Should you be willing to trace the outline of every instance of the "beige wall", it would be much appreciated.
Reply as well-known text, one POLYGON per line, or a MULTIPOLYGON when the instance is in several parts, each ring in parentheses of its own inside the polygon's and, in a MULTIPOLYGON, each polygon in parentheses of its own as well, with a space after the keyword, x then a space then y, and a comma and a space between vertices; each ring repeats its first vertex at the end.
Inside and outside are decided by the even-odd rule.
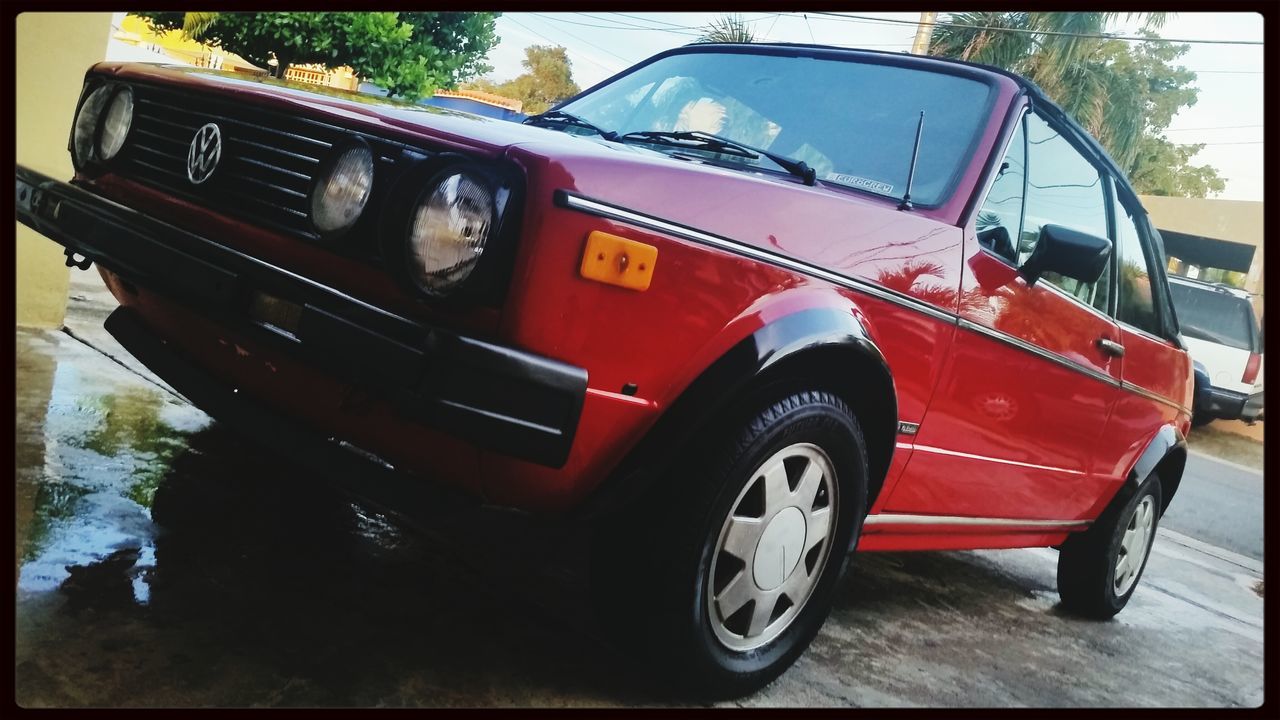
POLYGON ((1265 245, 1263 241, 1263 202, 1241 201, 1142 195, 1140 199, 1157 228, 1253 246, 1257 248, 1245 281, 1245 289, 1259 295, 1263 294, 1263 270, 1265 245))
POLYGON ((1156 196, 1143 195, 1139 198, 1157 228, 1261 247, 1263 234, 1263 202, 1156 196))
MULTIPOLYGON (((16 162, 59 179, 69 179, 73 172, 67 145, 75 107, 87 68, 105 57, 111 26, 111 13, 60 13, 26 12, 16 18, 16 162)), ((65 266, 62 248, 18 223, 16 245, 17 325, 60 327, 65 313, 69 281, 69 269, 65 266)))

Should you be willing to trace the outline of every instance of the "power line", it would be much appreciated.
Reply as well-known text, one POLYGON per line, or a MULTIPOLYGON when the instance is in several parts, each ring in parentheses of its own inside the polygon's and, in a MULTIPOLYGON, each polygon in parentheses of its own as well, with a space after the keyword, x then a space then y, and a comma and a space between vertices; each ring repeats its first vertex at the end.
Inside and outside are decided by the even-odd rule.
POLYGON ((827 12, 815 10, 813 14, 853 22, 863 22, 893 24, 946 26, 951 27, 1037 35, 1106 39, 1133 42, 1159 42, 1263 46, 1263 41, 1190 39, 1152 38, 1104 34, 1076 33, 1053 31, 1029 30, 1027 29, 972 25, 942 21, 922 23, 917 20, 904 20, 827 12))
MULTIPOLYGON (((563 46, 560 42, 556 41, 516 20, 509 14, 504 17, 527 31, 545 40, 558 46, 563 46)), ((611 73, 615 72, 615 69, 606 66, 583 53, 578 53, 582 58, 611 73)))
POLYGON ((1235 70, 1198 70, 1194 69, 1190 72, 1201 74, 1254 74, 1259 75, 1263 74, 1263 71, 1235 70))
POLYGON ((1241 125, 1239 126, 1220 126, 1210 127, 1188 128, 1166 128, 1163 132, 1202 131, 1236 129, 1251 129, 1265 127, 1262 125, 1241 125))
MULTIPOLYGON (((594 44, 573 34, 562 28, 556 28, 561 32, 568 36, 586 44, 629 64, 633 64, 635 61, 623 57, 607 49, 594 44)), ((538 13, 529 13, 545 20, 557 20, 555 18, 538 13)))
MULTIPOLYGON (((618 24, 592 24, 556 17, 542 15, 538 13, 527 13, 537 15, 545 20, 563 22, 582 26, 606 29, 655 31, 695 37, 700 37, 703 33, 693 26, 682 26, 671 24, 666 27, 643 26, 609 18, 603 18, 583 12, 577 12, 573 14, 608 23, 620 23, 618 24), (685 28, 684 30, 675 30, 676 27, 685 28)), ((890 47, 910 47, 912 43, 904 42, 898 43, 870 43, 854 44, 824 43, 831 46, 853 48, 890 47)), ((787 13, 775 13, 750 22, 759 22, 772 17, 776 23, 777 18, 787 13)), ((766 36, 772 32, 772 24, 766 36)), ((623 13, 610 13, 617 16, 623 13)))
POLYGON ((649 22, 676 28, 685 29, 689 29, 689 26, 671 23, 655 18, 649 18, 632 15, 620 12, 610 12, 607 14, 615 15, 645 22, 649 22))
POLYGON ((595 16, 587 13, 578 12, 574 14, 604 22, 619 23, 610 25, 583 23, 561 18, 553 18, 559 21, 584 26, 606 29, 629 30, 642 30, 663 32, 696 37, 700 34, 691 30, 678 30, 670 28, 662 28, 625 23, 595 16))
MULTIPOLYGON (((689 30, 700 30, 700 28, 664 21, 656 18, 631 15, 620 12, 609 12, 608 14, 624 17, 635 20, 660 24, 668 27, 689 30)), ((742 18, 747 22, 757 23, 770 18, 776 19, 779 16, 790 13, 779 12, 777 13, 762 13, 760 17, 754 18, 742 18)))
POLYGON ((764 34, 766 38, 771 37, 772 31, 776 25, 778 20, 784 13, 778 13, 773 16, 773 21, 770 26, 768 31, 764 34))

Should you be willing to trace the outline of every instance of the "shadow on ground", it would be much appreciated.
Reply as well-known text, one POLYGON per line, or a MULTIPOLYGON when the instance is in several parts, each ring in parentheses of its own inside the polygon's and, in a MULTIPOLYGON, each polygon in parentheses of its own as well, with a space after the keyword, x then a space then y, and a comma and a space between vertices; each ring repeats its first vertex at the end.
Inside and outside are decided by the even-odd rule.
MULTIPOLYGON (((154 529, 110 534, 111 542, 85 552, 50 593, 35 592, 42 584, 32 576, 18 610, 29 622, 17 671, 18 699, 23 705, 599 705, 656 702, 663 694, 627 681, 611 652, 593 641, 581 618, 558 616, 522 589, 511 587, 456 555, 467 549, 431 541, 322 486, 310 486, 296 468, 259 454, 215 424, 183 437, 184 448, 169 458, 149 506, 154 529)), ((945 556, 883 556, 865 559, 837 608, 872 616, 930 606, 920 593, 918 571, 951 590, 946 602, 955 612, 971 613, 1027 593, 1026 588, 992 570, 945 556)), ((78 502, 63 513, 97 528, 144 523, 141 503, 136 518, 110 502, 78 502)))

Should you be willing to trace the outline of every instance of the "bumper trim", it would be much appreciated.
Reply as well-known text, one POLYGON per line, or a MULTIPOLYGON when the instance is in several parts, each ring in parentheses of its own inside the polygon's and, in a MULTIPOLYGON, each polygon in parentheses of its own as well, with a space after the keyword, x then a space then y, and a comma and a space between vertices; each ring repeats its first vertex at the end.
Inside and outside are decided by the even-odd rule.
POLYGON ((1261 391, 1251 394, 1242 393, 1209 386, 1203 396, 1203 412, 1212 417, 1223 419, 1239 419, 1249 422, 1255 421, 1264 414, 1264 393, 1261 391))
POLYGON ((586 369, 413 321, 364 302, 329 287, 216 242, 149 217, 86 190, 16 166, 18 220, 89 261, 96 262, 130 282, 172 298, 231 327, 243 327, 312 365, 385 395, 409 419, 440 429, 484 448, 551 467, 562 467, 568 458, 586 395, 586 369), (302 307, 296 339, 286 339, 249 318, 250 299, 255 292, 267 293, 302 307))

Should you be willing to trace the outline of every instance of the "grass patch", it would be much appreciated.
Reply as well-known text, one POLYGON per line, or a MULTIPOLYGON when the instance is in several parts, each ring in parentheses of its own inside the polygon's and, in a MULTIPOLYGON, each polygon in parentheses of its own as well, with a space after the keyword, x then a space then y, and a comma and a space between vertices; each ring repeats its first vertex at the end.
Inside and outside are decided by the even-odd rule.
POLYGON ((1263 443, 1238 434, 1213 428, 1213 424, 1198 428, 1193 428, 1188 439, 1188 446, 1192 450, 1214 456, 1218 458, 1261 470, 1263 466, 1263 443))

